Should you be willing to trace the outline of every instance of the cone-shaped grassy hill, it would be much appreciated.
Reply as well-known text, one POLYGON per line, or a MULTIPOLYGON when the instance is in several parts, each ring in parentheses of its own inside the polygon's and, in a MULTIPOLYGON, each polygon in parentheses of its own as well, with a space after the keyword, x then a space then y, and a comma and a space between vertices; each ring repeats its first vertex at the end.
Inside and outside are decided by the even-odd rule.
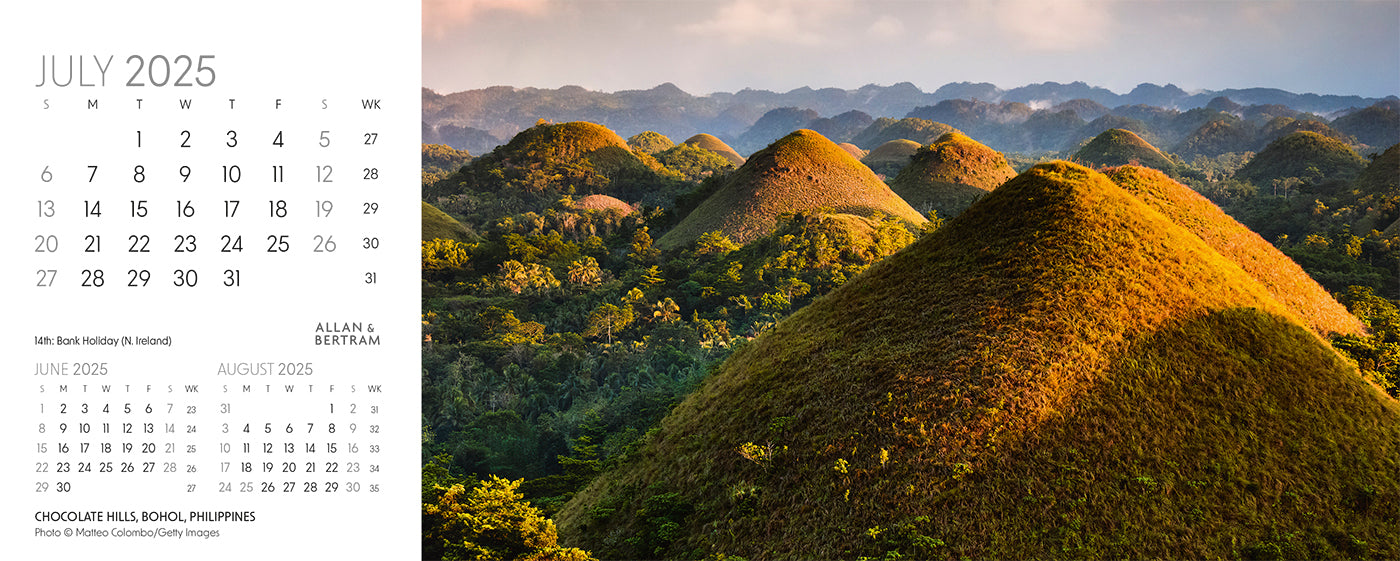
POLYGON ((628 146, 634 151, 653 155, 675 146, 674 142, 664 135, 653 131, 644 131, 627 139, 628 146))
POLYGON ((1177 224, 1192 232, 1218 253, 1233 262, 1265 287, 1281 303, 1297 314, 1307 327, 1324 336, 1336 334, 1361 334, 1363 328, 1358 319, 1304 272, 1302 268, 1268 242, 1229 216, 1213 203, 1193 190, 1175 181, 1159 171, 1137 166, 1125 166, 1104 171, 1110 179, 1177 224))
POLYGON ((421 232, 422 240, 427 241, 435 239, 450 239, 462 242, 474 241, 478 238, 473 234, 458 221, 439 209, 426 202, 422 202, 421 217, 421 232))
POLYGON ((858 160, 864 157, 868 153, 850 142, 844 142, 837 145, 858 160))
POLYGON ((1158 169, 1171 169, 1175 165, 1166 155, 1133 132, 1121 129, 1111 129, 1100 134, 1075 153, 1072 159, 1081 164, 1098 167, 1136 164, 1158 169))
POLYGON ((916 225, 927 220, 896 195, 867 168, 845 151, 818 133, 805 129, 791 133, 751 156, 744 165, 727 177, 724 184, 656 243, 659 248, 668 249, 682 246, 695 240, 704 233, 718 230, 737 243, 742 244, 771 232, 780 214, 827 208, 839 213, 873 216, 877 213, 896 216, 916 225))
POLYGON ((1203 241, 1098 173, 1064 161, 1036 166, 990 193, 957 218, 796 313, 730 357, 719 371, 674 409, 638 451, 586 487, 557 516, 562 542, 581 545, 604 557, 703 557, 713 552, 756 558, 850 558, 898 553, 912 558, 1167 557, 1397 557, 1400 526, 1400 405, 1373 386, 1254 279, 1203 241))
POLYGON ((1272 142, 1236 172, 1235 178, 1251 181, 1262 186, 1276 179, 1295 177, 1309 178, 1313 173, 1308 168, 1315 168, 1322 178, 1335 179, 1352 179, 1365 168, 1366 162, 1345 143, 1310 131, 1302 131, 1287 135, 1272 142))
POLYGON ((597 194, 583 197, 573 202, 573 207, 582 210, 590 210, 605 211, 611 209, 619 211, 624 215, 630 214, 636 210, 629 204, 619 199, 605 195, 595 195, 597 194))
POLYGON ((741 166, 745 163, 745 159, 736 151, 726 143, 711 134, 701 133, 693 136, 685 141, 684 144, 693 145, 717 153, 729 160, 736 167, 741 166))
POLYGON ((937 210, 940 217, 949 218, 962 212, 976 199, 1016 176, 1016 172, 1000 153, 960 133, 947 133, 933 143, 918 150, 909 163, 890 183, 891 189, 917 210, 926 213, 930 210, 937 210))
POLYGON ((546 160, 570 162, 586 157, 600 149, 611 147, 621 148, 630 152, 630 148, 625 140, 613 131, 601 125, 584 121, 576 121, 556 124, 541 124, 517 134, 510 142, 494 151, 489 155, 512 160, 546 160))
POLYGON ((884 143, 869 152, 861 161, 869 167, 876 173, 889 177, 894 177, 910 162, 910 158, 922 147, 921 143, 906 139, 895 139, 884 143))
POLYGON ((503 191, 522 196, 530 204, 541 202, 532 199, 542 196, 555 200, 554 193, 604 193, 627 196, 653 195, 679 175, 667 169, 646 153, 634 152, 620 136, 603 126, 587 122, 569 122, 557 124, 542 123, 520 132, 507 143, 473 160, 456 173, 435 183, 425 191, 425 198, 442 197, 462 192, 503 191))

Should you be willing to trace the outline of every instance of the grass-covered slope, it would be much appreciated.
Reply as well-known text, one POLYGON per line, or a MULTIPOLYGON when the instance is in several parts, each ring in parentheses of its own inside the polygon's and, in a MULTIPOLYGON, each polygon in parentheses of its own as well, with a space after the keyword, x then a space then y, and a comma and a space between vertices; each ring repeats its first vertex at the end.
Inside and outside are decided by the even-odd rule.
POLYGON ((627 139, 628 145, 633 151, 654 155, 660 152, 671 148, 675 146, 674 142, 664 135, 654 131, 644 131, 627 139))
POLYGON ((818 133, 804 129, 792 133, 751 156, 745 164, 726 178, 724 184, 657 242, 658 247, 665 249, 680 247, 697 239, 706 232, 719 231, 737 243, 742 244, 771 232, 780 214, 827 208, 839 213, 873 216, 878 213, 897 216, 913 224, 921 224, 926 220, 895 194, 867 168, 845 151, 818 133))
POLYGON ((1395 558, 1400 504, 1400 410, 1234 263, 1099 173, 1063 161, 1038 165, 988 194, 956 219, 803 309, 736 353, 668 416, 636 453, 589 485, 558 516, 561 540, 607 558, 701 557, 716 552, 753 558, 850 558, 898 553, 908 558, 1205 558, 1255 556, 1395 558))
POLYGON ((668 170, 648 154, 633 151, 621 137, 601 125, 582 121, 556 124, 541 123, 519 133, 506 144, 470 162, 455 173, 425 188, 424 198, 428 200, 465 193, 475 195, 492 192, 495 196, 521 199, 517 207, 532 207, 544 202, 552 203, 559 194, 581 194, 601 193, 639 199, 644 196, 661 197, 676 184, 680 174, 668 170))
POLYGON ((847 142, 842 142, 837 145, 858 160, 866 156, 868 152, 851 143, 847 142))
POLYGON ((1364 169, 1366 162, 1345 143, 1310 131, 1302 131, 1289 134, 1272 142, 1236 172, 1235 177, 1263 186, 1275 179, 1295 177, 1313 180, 1324 178, 1352 179, 1364 169))
POLYGON ((592 210, 605 211, 611 209, 616 210, 624 216, 636 211, 631 205, 619 199, 605 195, 590 195, 580 198, 572 203, 573 208, 584 210, 592 210))
POLYGON ((726 143, 711 134, 701 133, 693 136, 685 141, 684 143, 708 150, 719 154, 728 160, 736 167, 741 166, 745 163, 745 159, 736 151, 726 143))
POLYGON ((1166 155, 1133 132, 1121 129, 1110 129, 1097 136, 1073 155, 1074 161, 1085 165, 1099 167, 1135 164, 1158 169, 1171 169, 1175 165, 1166 155))
POLYGON ((421 225, 421 232, 422 240, 427 241, 435 239, 450 239, 462 242, 474 241, 478 238, 458 221, 439 209, 426 202, 422 202, 421 225))
POLYGON ((930 210, 937 210, 940 217, 947 218, 954 216, 966 209, 974 200, 1016 176, 1016 172, 1001 154, 960 133, 947 133, 931 144, 920 148, 913 156, 910 162, 890 183, 891 189, 918 211, 926 213, 930 210))
POLYGON ((922 147, 920 143, 903 138, 888 141, 880 145, 861 158, 861 162, 867 165, 873 172, 889 177, 894 177, 910 162, 910 158, 922 147))
POLYGON ((1299 316, 1307 327, 1324 336, 1336 334, 1361 334, 1362 324, 1293 261, 1269 243, 1232 218, 1209 200, 1159 171, 1137 166, 1124 166, 1104 171, 1110 179, 1177 224, 1187 229, 1207 243, 1212 249, 1233 262, 1265 287, 1279 301, 1299 316))

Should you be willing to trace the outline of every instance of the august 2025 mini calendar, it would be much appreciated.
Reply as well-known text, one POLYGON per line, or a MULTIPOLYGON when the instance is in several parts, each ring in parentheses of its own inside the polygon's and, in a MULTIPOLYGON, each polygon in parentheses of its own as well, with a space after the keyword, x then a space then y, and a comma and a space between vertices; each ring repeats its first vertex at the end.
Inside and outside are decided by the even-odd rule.
POLYGON ((375 558, 413 556, 418 544, 418 161, 418 5, 343 1, 212 4, 99 2, 29 3, 8 9, 4 25, 3 240, 3 379, 0 383, 5 500, 0 508, 0 541, 14 558, 375 558))

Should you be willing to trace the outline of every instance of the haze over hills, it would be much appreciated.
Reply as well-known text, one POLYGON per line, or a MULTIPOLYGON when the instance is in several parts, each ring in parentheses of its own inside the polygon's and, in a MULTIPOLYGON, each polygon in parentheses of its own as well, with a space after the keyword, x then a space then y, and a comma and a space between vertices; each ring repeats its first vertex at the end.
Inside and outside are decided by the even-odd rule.
MULTIPOLYGON (((986 195, 962 215, 791 316, 738 352, 673 411, 635 453, 581 491, 558 515, 560 536, 605 558, 735 555, 752 558, 957 557, 1260 557, 1396 557, 1400 490, 1400 405, 1369 384, 1270 290, 1188 228, 1200 210, 1165 198, 1165 208, 1179 213, 1175 222, 1098 173, 1064 161, 1036 166, 986 195)), ((1156 185, 1151 171, 1124 171, 1156 185)))
POLYGON ((927 220, 896 195, 867 168, 843 149, 814 131, 799 130, 784 137, 751 156, 741 167, 726 178, 721 186, 656 243, 660 249, 676 248, 694 241, 706 232, 719 231, 740 245, 771 232, 780 214, 827 208, 835 212, 871 217, 877 214, 894 215, 916 226, 927 220))
MULTIPOLYGON (((487 153, 492 137, 498 144, 542 118, 554 122, 585 120, 603 125, 627 137, 651 129, 676 140, 704 132, 735 142, 771 110, 783 108, 814 112, 821 116, 795 126, 832 134, 832 140, 846 141, 839 136, 866 118, 901 118, 921 107, 933 107, 950 100, 985 103, 1024 115, 1014 118, 1001 114, 999 119, 1028 119, 1033 112, 1045 110, 1055 114, 1069 109, 1086 122, 1102 116, 1104 109, 1147 105, 1178 112, 1204 107, 1222 95, 1247 112, 1251 106, 1284 108, 1289 111, 1334 116, 1354 112, 1383 100, 1353 96, 1298 94, 1270 88, 1237 89, 1188 93, 1173 86, 1140 85, 1125 95, 1077 82, 1069 84, 1049 82, 1005 90, 990 84, 951 83, 928 93, 907 82, 886 86, 868 85, 854 90, 800 88, 782 93, 750 89, 696 96, 667 83, 648 90, 631 90, 608 93, 567 86, 557 89, 498 87, 444 94, 422 90, 424 142, 447 144, 476 153, 487 153)), ((1000 145, 1000 141, 963 129, 972 136, 998 149, 1023 149, 1000 145)), ((756 148, 777 129, 752 137, 756 148)), ((1363 118, 1368 122, 1385 115, 1363 118)))

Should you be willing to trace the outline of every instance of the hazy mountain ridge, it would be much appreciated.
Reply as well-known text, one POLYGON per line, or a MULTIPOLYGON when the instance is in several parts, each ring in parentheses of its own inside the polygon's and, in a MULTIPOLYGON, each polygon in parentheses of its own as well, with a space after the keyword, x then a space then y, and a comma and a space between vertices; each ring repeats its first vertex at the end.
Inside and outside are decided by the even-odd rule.
POLYGON ((553 122, 585 120, 603 125, 626 137, 651 129, 675 140, 710 132, 734 145, 755 144, 748 152, 766 145, 762 138, 773 134, 772 130, 737 143, 767 112, 781 108, 815 111, 822 119, 857 110, 873 118, 914 116, 911 111, 957 99, 1016 108, 1014 120, 1022 123, 1035 111, 1073 109, 1083 121, 1092 121, 1111 108, 1149 106, 1182 112, 1206 106, 1217 98, 1226 97, 1248 117, 1251 106, 1289 110, 1288 116, 1309 113, 1334 117, 1349 114, 1383 101, 1398 99, 1394 95, 1384 99, 1307 93, 1300 94, 1272 88, 1253 88, 1187 92, 1173 85, 1141 84, 1125 95, 1081 82, 1064 83, 1046 82, 1005 90, 987 83, 949 83, 929 93, 906 81, 889 86, 867 85, 853 90, 803 87, 781 93, 754 89, 693 95, 668 82, 647 90, 592 91, 576 86, 548 89, 501 86, 444 94, 422 89, 424 142, 447 144, 481 154, 489 150, 487 136, 502 142, 541 119, 553 122))

